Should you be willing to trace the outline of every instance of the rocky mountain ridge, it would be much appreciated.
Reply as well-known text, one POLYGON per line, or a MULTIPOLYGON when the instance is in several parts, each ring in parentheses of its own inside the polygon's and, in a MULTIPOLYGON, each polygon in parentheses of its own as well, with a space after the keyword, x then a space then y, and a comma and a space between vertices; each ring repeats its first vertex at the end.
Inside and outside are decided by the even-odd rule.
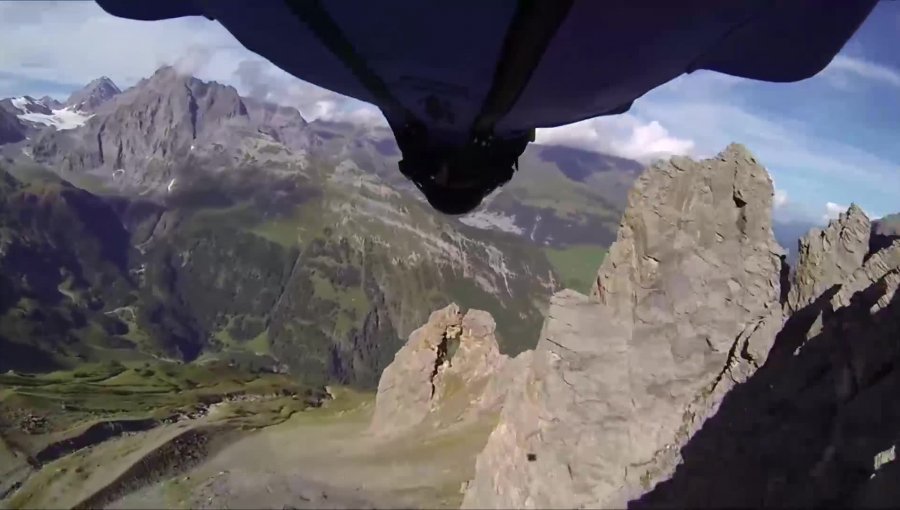
POLYGON ((37 99, 27 95, 14 98, 0 99, 0 145, 20 142, 51 128, 62 131, 75 129, 84 125, 98 108, 118 95, 122 91, 106 76, 93 80, 81 89, 72 93, 64 103, 47 96, 37 99))
MULTIPOLYGON (((601 266, 591 297, 567 290, 554 294, 536 349, 519 354, 514 375, 501 369, 512 361, 499 361, 489 378, 505 395, 494 409, 500 417, 476 463, 474 477, 465 489, 463 508, 540 508, 882 505, 895 501, 898 471, 894 453, 900 409, 892 398, 900 384, 897 366, 900 331, 897 292, 900 281, 900 239, 870 251, 871 223, 856 205, 824 228, 811 230, 800 242, 798 266, 792 277, 771 231, 772 185, 764 169, 743 146, 732 145, 713 159, 696 162, 681 157, 652 166, 637 180, 611 252, 601 266)), ((390 423, 390 412, 421 422, 441 407, 439 374, 445 369, 439 332, 450 330, 460 313, 455 308, 437 312, 385 370, 376 402, 377 427, 403 429, 410 424, 390 423), (421 377, 398 377, 422 366, 421 377), (407 399, 408 392, 421 392, 420 398, 407 399)), ((478 395, 484 383, 458 385, 455 390, 478 395)))
MULTIPOLYGON (((311 157, 332 166, 350 159, 366 173, 376 173, 390 186, 418 195, 396 170, 399 152, 388 128, 363 127, 319 121, 308 123, 296 109, 239 96, 232 87, 213 82, 203 82, 166 66, 122 93, 106 76, 97 79, 45 114, 50 116, 31 126, 57 125, 57 131, 27 129, 13 125, 22 120, 23 110, 10 109, 13 116, 5 144, 34 139, 21 147, 28 159, 68 174, 86 174, 118 192, 165 199, 172 189, 194 181, 199 168, 213 174, 217 168, 254 164, 278 171, 294 171, 289 162, 309 165, 311 157), (230 115, 214 110, 232 104, 230 115), (65 113, 65 123, 55 118, 65 113)), ((518 235, 529 242, 556 247, 586 244, 605 247, 614 239, 615 226, 628 189, 642 167, 635 161, 563 147, 532 145, 520 161, 521 175, 487 200, 483 209, 459 221, 475 228, 518 235)), ((16 147, 0 147, 0 152, 14 160, 22 159, 16 147)), ((43 108, 51 108, 36 100, 30 102, 43 108)))

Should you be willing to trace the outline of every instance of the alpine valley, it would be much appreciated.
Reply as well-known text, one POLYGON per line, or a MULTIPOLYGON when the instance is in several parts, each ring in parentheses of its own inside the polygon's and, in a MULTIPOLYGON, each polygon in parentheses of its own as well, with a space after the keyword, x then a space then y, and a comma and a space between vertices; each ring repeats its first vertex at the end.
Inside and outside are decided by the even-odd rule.
POLYGON ((73 368, 87 362, 166 360, 184 362, 213 359, 282 372, 313 385, 328 382, 371 388, 410 332, 427 319, 429 312, 453 302, 488 311, 496 318, 501 351, 513 355, 535 346, 550 294, 564 286, 587 291, 617 227, 629 188, 643 166, 630 160, 557 146, 530 146, 513 181, 490 197, 476 213, 456 218, 435 213, 396 169, 400 155, 388 128, 305 120, 297 109, 239 95, 234 87, 202 81, 166 66, 124 91, 102 76, 62 103, 51 98, 18 97, 0 100, 0 333, 0 370, 43 371, 73 368))

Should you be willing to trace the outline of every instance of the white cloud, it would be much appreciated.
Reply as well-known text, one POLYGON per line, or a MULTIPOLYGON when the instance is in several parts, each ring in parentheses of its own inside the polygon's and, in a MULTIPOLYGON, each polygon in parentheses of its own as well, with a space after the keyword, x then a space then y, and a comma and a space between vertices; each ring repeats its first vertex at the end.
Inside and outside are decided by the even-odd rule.
POLYGON ((196 75, 200 73, 212 59, 214 55, 213 49, 206 46, 194 45, 187 48, 184 54, 178 57, 175 61, 171 63, 178 73, 185 75, 196 75))
POLYGON ((778 209, 785 207, 788 203, 788 195, 786 191, 782 189, 775 188, 774 192, 773 203, 773 208, 778 209))
MULTIPOLYGON (((825 214, 822 215, 822 220, 826 222, 832 220, 838 219, 841 214, 846 213, 850 206, 847 206, 832 202, 827 202, 825 205, 825 214)), ((861 206, 860 208, 870 220, 875 220, 880 219, 884 215, 871 213, 861 206)))
POLYGON ((644 162, 673 155, 692 154, 695 143, 691 140, 674 137, 658 121, 643 122, 633 115, 627 113, 620 115, 595 118, 559 127, 537 130, 536 142, 544 144, 556 144, 603 152, 644 162))
POLYGON ((181 63, 203 78, 219 79, 230 76, 241 55, 252 56, 218 23, 198 17, 149 22, 120 19, 109 15, 93 2, 34 2, 4 2, 0 14, 0 68, 25 80, 41 80, 65 83, 85 83, 101 75, 108 75, 121 86, 127 86, 150 74, 161 65, 181 63))
POLYGON ((278 68, 259 56, 239 62, 231 79, 241 93, 255 98, 297 108, 307 120, 323 119, 338 122, 350 122, 368 126, 381 125, 386 126, 387 122, 378 108, 372 105, 325 89, 298 79, 278 68))
POLYGON ((773 186, 773 206, 772 208, 773 220, 778 223, 798 223, 815 224, 820 222, 818 210, 813 210, 803 205, 792 200, 787 190, 780 186, 773 176, 771 171, 767 167, 773 186))
POLYGON ((128 20, 111 16, 93 2, 34 2, 0 3, 0 66, 16 79, 5 78, 0 88, 9 95, 36 94, 42 91, 32 89, 34 82, 55 82, 82 85, 101 75, 108 76, 124 89, 164 65, 172 65, 182 73, 237 86, 242 94, 296 107, 310 120, 318 118, 372 125, 386 125, 379 110, 373 106, 299 80, 243 47, 229 32, 216 22, 200 17, 191 17, 150 22, 128 20))
POLYGON ((263 59, 255 57, 240 61, 230 79, 242 94, 258 99, 296 107, 309 120, 330 116, 334 113, 340 103, 351 101, 350 99, 314 85, 299 80, 263 59))
POLYGON ((845 200, 886 202, 900 193, 900 164, 839 140, 824 139, 811 134, 806 123, 783 117, 770 118, 745 109, 727 95, 722 97, 712 97, 704 101, 680 100, 676 97, 657 100, 649 97, 637 103, 634 109, 641 117, 654 119, 671 128, 673 136, 694 140, 696 153, 715 153, 734 140, 744 144, 765 164, 771 168, 784 190, 790 190, 793 199, 808 204, 821 204, 821 195, 841 193, 845 200))
POLYGON ((900 70, 887 66, 860 58, 851 57, 843 55, 837 55, 823 72, 823 73, 831 79, 836 86, 843 87, 847 86, 847 76, 850 75, 878 82, 900 88, 900 70))
POLYGON ((849 206, 839 204, 832 202, 827 202, 825 205, 825 213, 822 219, 826 221, 838 219, 840 215, 844 213, 848 210, 849 206))
POLYGON ((387 120, 379 109, 372 105, 365 103, 360 103, 360 105, 347 107, 342 111, 335 112, 330 119, 339 122, 348 122, 361 125, 370 126, 377 126, 388 127, 387 120))
MULTIPOLYGON (((111 17, 93 2, 29 2, 0 2, 0 96, 25 94, 61 96, 51 84, 82 84, 106 74, 124 88, 149 75, 161 65, 172 64, 203 79, 233 84, 244 94, 297 107, 306 117, 384 126, 384 116, 374 107, 296 79, 244 48, 220 24, 198 16, 150 23, 111 17)), ((846 142, 819 138, 807 122, 790 119, 778 112, 765 115, 752 100, 759 83, 714 72, 699 71, 680 78, 639 99, 628 114, 592 119, 566 126, 538 130, 538 140, 605 152, 645 161, 676 154, 699 156, 714 154, 734 140, 745 144, 766 164, 773 167, 780 181, 774 199, 777 211, 806 207, 810 217, 819 219, 825 198, 849 203, 852 199, 886 212, 893 207, 900 190, 900 164, 883 153, 872 153, 846 142)), ((900 88, 900 70, 860 58, 838 55, 822 74, 826 83, 848 88, 861 83, 877 83, 900 88)), ((878 101, 895 101, 894 97, 881 97, 878 101)))

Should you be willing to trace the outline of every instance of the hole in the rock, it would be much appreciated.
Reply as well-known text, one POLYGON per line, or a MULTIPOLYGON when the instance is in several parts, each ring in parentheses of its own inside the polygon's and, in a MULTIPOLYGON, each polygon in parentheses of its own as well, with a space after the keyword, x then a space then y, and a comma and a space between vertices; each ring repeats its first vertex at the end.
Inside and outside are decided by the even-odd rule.
POLYGON ((459 347, 460 342, 459 335, 447 338, 446 342, 446 357, 448 360, 452 360, 459 347))
POLYGON ((530 462, 536 461, 537 456, 533 453, 527 453, 527 460, 530 462))
POLYGON ((737 220, 737 228, 742 234, 746 234, 747 224, 747 211, 745 207, 747 203, 741 199, 735 196, 734 201, 739 210, 739 214, 737 220))

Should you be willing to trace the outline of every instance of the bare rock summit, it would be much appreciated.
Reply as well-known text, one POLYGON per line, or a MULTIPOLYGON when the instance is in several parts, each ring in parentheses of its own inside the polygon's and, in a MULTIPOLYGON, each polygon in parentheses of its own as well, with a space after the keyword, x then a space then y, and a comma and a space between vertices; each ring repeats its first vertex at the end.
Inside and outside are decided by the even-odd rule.
POLYGON ((498 424, 476 464, 476 474, 462 503, 465 508, 535 508, 620 507, 671 474, 678 461, 678 450, 714 411, 725 392, 750 374, 764 359, 783 320, 779 304, 782 256, 771 231, 772 184, 764 168, 740 145, 731 145, 714 159, 697 162, 682 157, 650 167, 633 187, 615 244, 601 267, 591 299, 568 290, 554 296, 543 331, 524 384, 508 396, 498 424))
POLYGON ((92 112, 101 105, 122 92, 109 77, 103 76, 92 81, 83 88, 73 93, 64 104, 78 111, 92 112))
POLYGON ((856 204, 852 204, 847 212, 841 214, 838 219, 830 221, 825 229, 813 229, 799 241, 799 257, 793 285, 789 297, 788 303, 792 311, 797 311, 808 305, 829 289, 845 280, 852 272, 861 267, 869 249, 872 225, 868 217, 856 204))

